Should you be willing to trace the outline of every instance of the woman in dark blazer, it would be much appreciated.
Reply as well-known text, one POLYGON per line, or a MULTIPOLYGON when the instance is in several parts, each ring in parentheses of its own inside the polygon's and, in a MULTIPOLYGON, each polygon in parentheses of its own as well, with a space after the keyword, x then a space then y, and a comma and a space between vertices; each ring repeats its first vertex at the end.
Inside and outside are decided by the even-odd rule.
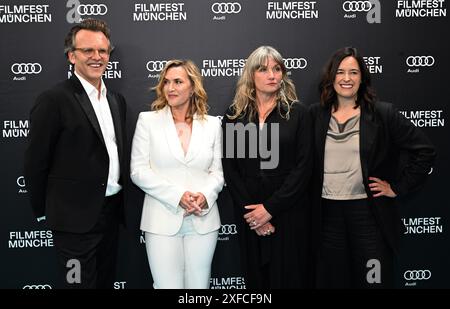
POLYGON ((315 166, 313 176, 313 190, 314 198, 313 215, 318 257, 317 270, 317 286, 323 288, 384 288, 393 286, 393 266, 398 244, 401 222, 394 203, 395 199, 419 188, 425 181, 434 162, 435 150, 428 138, 408 120, 402 116, 392 104, 376 101, 369 74, 363 59, 355 48, 347 47, 337 51, 331 58, 325 67, 320 86, 320 102, 311 107, 314 131, 314 150, 315 166))
POLYGON ((273 47, 263 46, 254 50, 247 60, 238 84, 234 100, 223 119, 223 168, 225 180, 232 197, 240 239, 243 266, 247 288, 292 288, 305 287, 307 283, 308 229, 308 201, 306 195, 306 188, 309 182, 312 164, 310 155, 311 141, 311 133, 309 115, 306 108, 298 102, 293 83, 288 77, 282 56, 273 47))

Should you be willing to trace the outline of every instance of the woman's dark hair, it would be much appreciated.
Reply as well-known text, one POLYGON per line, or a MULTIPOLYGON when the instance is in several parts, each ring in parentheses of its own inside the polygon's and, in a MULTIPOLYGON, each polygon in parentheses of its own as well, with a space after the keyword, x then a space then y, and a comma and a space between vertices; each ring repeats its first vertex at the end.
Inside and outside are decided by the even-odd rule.
POLYGON ((371 84, 371 77, 363 58, 354 47, 345 47, 336 51, 329 60, 324 68, 319 86, 320 98, 321 105, 327 107, 332 106, 335 112, 338 108, 337 96, 333 85, 337 71, 342 60, 348 57, 354 57, 358 63, 361 73, 361 83, 357 95, 356 104, 355 108, 364 105, 369 108, 372 109, 376 99, 376 94, 371 84))

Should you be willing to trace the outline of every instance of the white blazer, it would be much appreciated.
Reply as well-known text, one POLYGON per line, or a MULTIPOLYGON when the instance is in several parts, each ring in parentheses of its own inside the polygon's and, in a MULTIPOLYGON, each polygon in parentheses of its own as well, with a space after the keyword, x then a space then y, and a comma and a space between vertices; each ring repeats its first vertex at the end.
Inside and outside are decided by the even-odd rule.
POLYGON ((205 196, 209 208, 202 211, 202 216, 191 215, 194 228, 200 234, 205 234, 220 228, 220 219, 216 200, 223 186, 224 182, 221 160, 222 150, 221 142, 222 136, 220 121, 217 117, 209 116, 204 120, 200 120, 194 115, 191 138, 187 153, 185 157, 175 126, 170 108, 166 106, 163 110, 148 112, 141 112, 138 119, 132 144, 131 163, 131 180, 146 193, 144 201, 140 227, 142 231, 168 236, 177 234, 182 224, 184 211, 179 204, 181 198, 185 191, 200 192, 205 196))

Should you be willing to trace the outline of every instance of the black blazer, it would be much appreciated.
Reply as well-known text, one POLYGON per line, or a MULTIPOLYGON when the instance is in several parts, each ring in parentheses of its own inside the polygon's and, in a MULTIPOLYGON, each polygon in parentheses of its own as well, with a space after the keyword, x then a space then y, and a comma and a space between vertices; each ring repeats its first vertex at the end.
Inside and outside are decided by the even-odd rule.
MULTIPOLYGON (((394 204, 394 198, 382 197, 374 198, 368 186, 368 177, 376 177, 389 182, 394 192, 400 197, 419 188, 425 181, 435 159, 435 149, 429 139, 397 110, 392 104, 384 102, 376 102, 372 110, 366 106, 361 106, 360 131, 360 157, 365 189, 375 217, 387 242, 396 253, 400 231, 401 223, 398 211, 394 204)), ((320 235, 321 215, 320 203, 323 183, 325 141, 331 115, 331 109, 322 107, 317 103, 310 107, 311 115, 313 120, 315 145, 314 150, 315 165, 313 177, 314 213, 316 231, 315 236, 320 235)))
MULTIPOLYGON (((78 233, 82 233, 91 229, 97 221, 104 201, 109 169, 109 157, 99 124, 89 98, 77 77, 73 75, 71 79, 65 81, 38 96, 35 104, 30 113, 31 122, 29 144, 25 154, 25 176, 33 210, 37 217, 46 215, 48 227, 55 230, 78 233)), ((114 124, 116 138, 121 171, 120 182, 124 189, 128 175, 128 166, 127 155, 125 151, 126 139, 125 129, 126 107, 125 99, 119 94, 114 93, 108 89, 107 96, 114 124)))
MULTIPOLYGON (((261 161, 268 161, 261 158, 259 151, 259 145, 254 145, 254 141, 249 141, 249 134, 245 135, 244 145, 246 152, 245 158, 237 158, 238 139, 229 136, 226 127, 227 123, 241 123, 245 126, 249 124, 247 117, 231 120, 225 115, 222 122, 223 128, 223 166, 225 179, 240 216, 247 212, 243 207, 250 204, 263 203, 266 209, 275 219, 293 207, 305 207, 298 202, 307 197, 307 188, 309 184, 312 166, 311 153, 311 125, 306 105, 295 103, 291 110, 289 120, 282 118, 276 107, 266 118, 268 141, 268 149, 271 149, 270 140, 272 124, 279 124, 279 132, 276 136, 279 148, 279 159, 276 167, 269 169, 261 169, 261 161), (228 139, 233 142, 235 155, 232 159, 227 157, 228 139), (256 157, 251 157, 249 150, 250 142, 257 148, 256 157)), ((256 129, 257 138, 255 142, 258 142, 260 130, 256 129)), ((251 123, 257 129, 259 123, 251 123)), ((226 114, 231 115, 232 111, 228 109, 226 114)))
MULTIPOLYGON (((266 120, 268 127, 268 137, 272 134, 272 125, 279 124, 279 134, 275 134, 274 139, 268 138, 269 149, 273 150, 274 142, 278 142, 279 148, 279 161, 276 167, 272 169, 261 169, 261 152, 254 158, 250 157, 249 148, 250 144, 255 146, 255 141, 249 140, 249 133, 242 143, 231 137, 227 131, 227 125, 239 123, 246 125, 250 124, 247 117, 231 120, 225 115, 222 122, 223 126, 223 158, 222 162, 225 180, 233 201, 234 211, 239 232, 241 248, 241 253, 244 257, 243 266, 250 288, 261 287, 264 279, 257 273, 261 271, 261 265, 269 264, 267 273, 269 274, 271 287, 304 287, 309 286, 309 279, 308 270, 310 254, 309 242, 310 238, 309 230, 310 210, 307 192, 310 181, 312 166, 311 150, 312 146, 311 125, 307 107, 299 103, 292 105, 289 121, 281 117, 277 107, 270 113, 266 120), (243 206, 263 203, 266 210, 274 217, 269 221, 275 226, 276 232, 268 237, 261 237, 248 227, 243 218, 244 213, 248 212, 243 206), (227 157, 227 151, 232 144, 235 152, 239 144, 246 147, 246 158, 236 158, 236 151, 234 157, 227 157)), ((258 137, 261 131, 257 128, 259 123, 252 123, 258 137)), ((227 114, 231 115, 232 111, 228 109, 227 114)))

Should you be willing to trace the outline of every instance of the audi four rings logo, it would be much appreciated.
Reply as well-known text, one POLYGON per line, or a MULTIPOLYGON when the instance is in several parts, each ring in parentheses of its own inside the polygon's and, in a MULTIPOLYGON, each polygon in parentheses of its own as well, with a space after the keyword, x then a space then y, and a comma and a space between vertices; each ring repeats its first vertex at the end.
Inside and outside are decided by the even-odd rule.
POLYGON ((307 65, 307 60, 304 58, 285 58, 284 61, 284 63, 286 67, 286 69, 290 70, 291 69, 304 69, 307 65))
POLYGON ((369 1, 345 1, 342 6, 344 11, 347 12, 366 12, 370 10, 372 6, 372 3, 369 1))
POLYGON ((225 225, 221 225, 221 229, 219 231, 219 235, 232 235, 237 234, 237 229, 235 224, 223 224, 225 225))
POLYGON ((431 278, 431 271, 429 270, 406 270, 404 274, 404 279, 409 281, 412 280, 427 280, 431 278))
POLYGON ((160 72, 164 67, 168 61, 148 61, 146 67, 148 71, 153 72, 160 72))
POLYGON ((52 287, 50 285, 46 284, 42 285, 26 285, 22 288, 25 289, 52 289, 52 287))
POLYGON ((406 60, 406 64, 410 67, 416 67, 433 66, 435 62, 435 60, 433 56, 408 56, 406 60))
POLYGON ((235 3, 213 3, 211 7, 212 12, 216 14, 221 14, 232 13, 236 14, 240 12, 241 10, 241 4, 237 2, 233 2, 235 3))
POLYGON ((42 66, 38 63, 14 63, 11 67, 11 69, 12 73, 17 74, 39 74, 42 70, 42 66))
POLYGON ((107 13, 108 9, 106 5, 104 4, 80 4, 77 8, 77 10, 78 14, 82 16, 86 15, 90 16, 95 15, 104 15, 107 13))

